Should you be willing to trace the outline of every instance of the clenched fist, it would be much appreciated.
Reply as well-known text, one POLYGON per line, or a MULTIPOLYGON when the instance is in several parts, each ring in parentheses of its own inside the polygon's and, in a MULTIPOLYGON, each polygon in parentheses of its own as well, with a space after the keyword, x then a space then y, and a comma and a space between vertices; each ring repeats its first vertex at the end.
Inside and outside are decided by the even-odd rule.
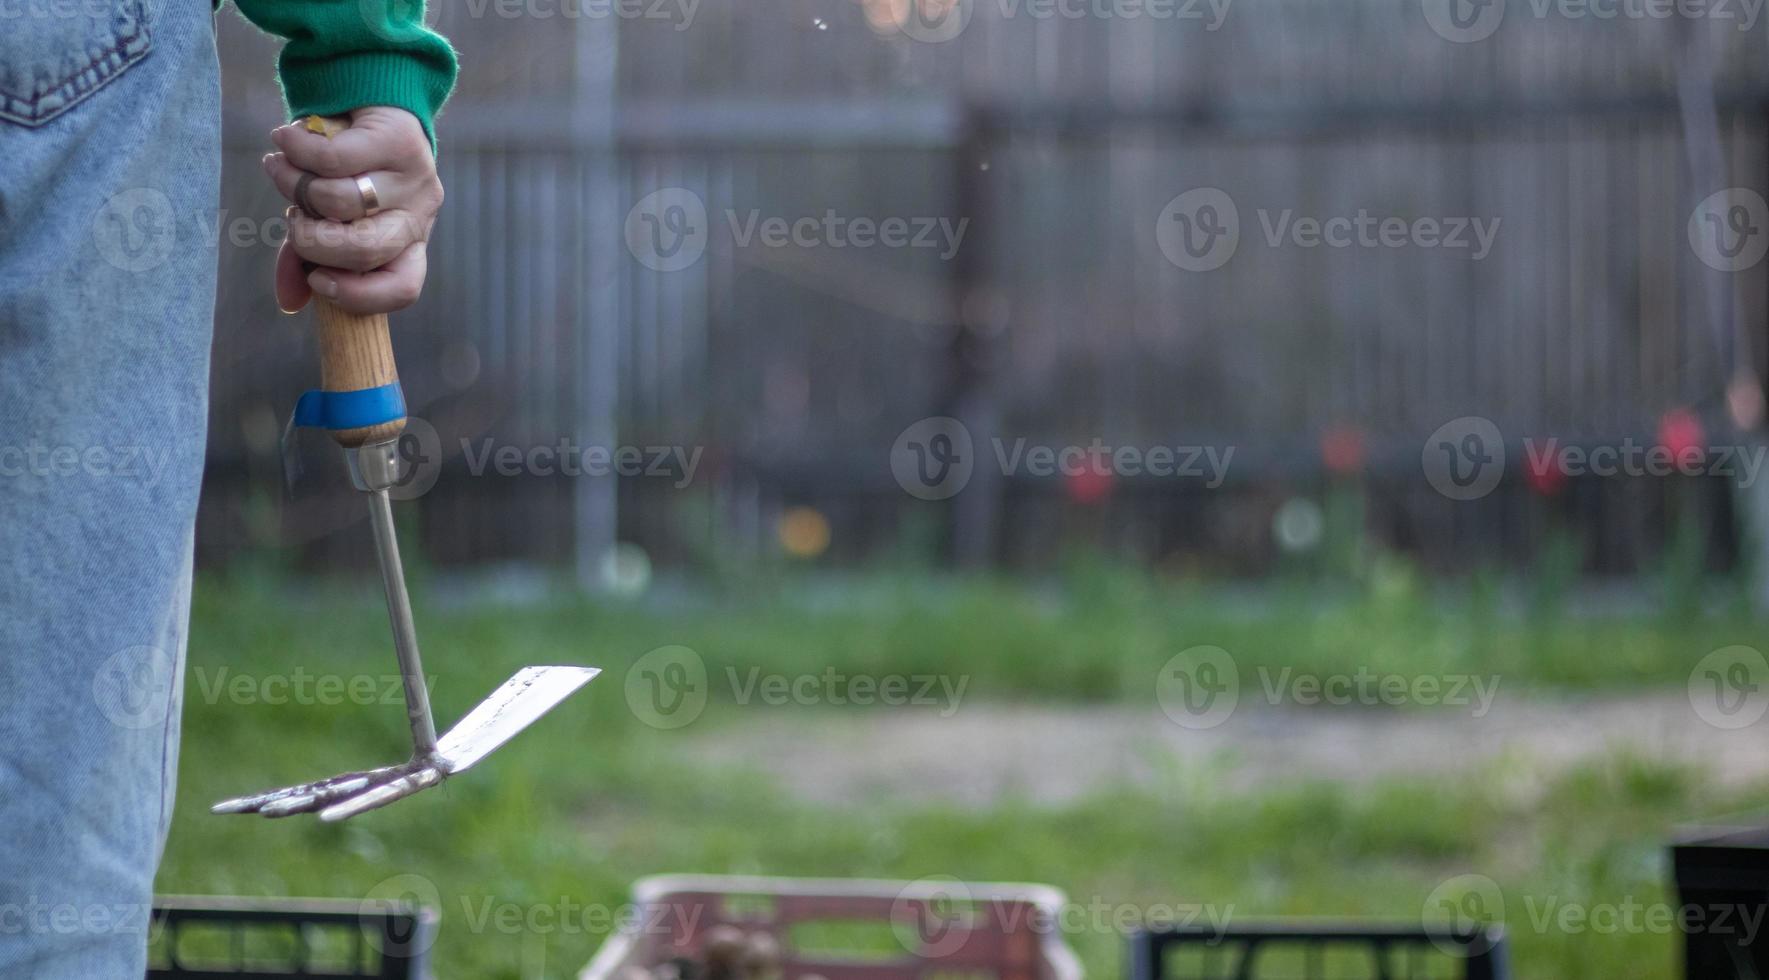
POLYGON ((444 197, 428 137, 416 117, 401 108, 373 106, 350 111, 350 127, 328 138, 299 121, 272 130, 271 140, 281 151, 265 155, 262 165, 280 193, 295 206, 289 210, 289 233, 278 254, 275 290, 280 309, 296 312, 317 292, 350 314, 390 313, 413 304, 420 294, 426 276, 426 243, 444 197), (366 178, 373 189, 367 194, 358 178, 366 178), (320 217, 303 213, 302 204, 320 217))

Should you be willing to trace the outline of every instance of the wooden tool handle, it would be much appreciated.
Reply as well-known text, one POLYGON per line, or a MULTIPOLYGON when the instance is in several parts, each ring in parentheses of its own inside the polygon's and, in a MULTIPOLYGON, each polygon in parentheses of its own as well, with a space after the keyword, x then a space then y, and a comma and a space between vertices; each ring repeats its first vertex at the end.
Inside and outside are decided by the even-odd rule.
MULTIPOLYGON (((315 295, 315 312, 321 361, 321 388, 331 392, 343 392, 383 386, 398 381, 387 316, 383 314, 360 316, 346 312, 324 298, 315 295)), ((343 447, 353 447, 387 441, 398 437, 406 425, 403 417, 372 426, 331 431, 332 438, 343 447)), ((329 138, 350 127, 349 119, 313 116, 306 119, 306 127, 329 138)))

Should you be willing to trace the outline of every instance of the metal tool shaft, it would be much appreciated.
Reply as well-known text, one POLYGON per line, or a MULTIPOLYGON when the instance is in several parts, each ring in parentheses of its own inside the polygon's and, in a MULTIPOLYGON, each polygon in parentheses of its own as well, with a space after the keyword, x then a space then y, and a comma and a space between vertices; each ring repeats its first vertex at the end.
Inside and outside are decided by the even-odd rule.
POLYGON ((367 490, 369 510, 386 597, 387 606, 403 683, 408 717, 417 759, 428 759, 436 754, 437 737, 415 631, 415 627, 396 537, 389 495, 386 489, 367 490))
POLYGON ((353 485, 367 496, 370 517, 403 684, 415 756, 406 763, 224 800, 212 807, 213 813, 254 813, 273 818, 316 812, 322 821, 341 821, 410 796, 472 767, 599 674, 598 669, 575 666, 524 667, 465 716, 439 740, 434 723, 395 531, 389 489, 399 484, 400 470, 396 439, 345 449, 353 485))

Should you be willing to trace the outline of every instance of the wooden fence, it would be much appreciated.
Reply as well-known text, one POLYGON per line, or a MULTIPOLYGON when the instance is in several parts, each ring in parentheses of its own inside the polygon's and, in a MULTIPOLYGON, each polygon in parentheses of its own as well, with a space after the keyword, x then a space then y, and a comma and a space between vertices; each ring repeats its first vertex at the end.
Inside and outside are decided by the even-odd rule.
MULTIPOLYGON (((1037 563, 1080 541, 1189 567, 1261 572, 1276 560, 1269 520, 1282 501, 1360 479, 1373 534, 1442 568, 1527 560, 1555 526, 1583 534, 1593 570, 1636 571, 1656 559, 1673 505, 1699 517, 1725 563, 1736 535, 1731 494, 1716 481, 1582 480, 1547 498, 1517 478, 1473 504, 1446 500, 1420 477, 1424 436, 1459 415, 1488 417, 1511 439, 1650 440, 1664 411, 1693 407, 1714 439, 1737 439, 1722 393, 1738 371, 1764 376, 1765 270, 1720 274, 1700 262, 1685 233, 1695 202, 1726 185, 1764 190, 1769 161, 1769 25, 1582 17, 1515 0, 1491 38, 1459 44, 1433 30, 1425 3, 1264 0, 1172 5, 1200 17, 1034 15, 1034 0, 978 0, 956 40, 930 44, 875 29, 922 0, 754 4, 706 0, 684 30, 667 20, 501 19, 450 6, 439 20, 464 53, 463 89, 441 124, 448 203, 430 254, 430 286, 396 340, 413 407, 442 434, 444 474, 420 505, 427 553, 440 562, 575 561, 585 576, 616 535, 673 562, 718 550, 765 551, 783 506, 811 503, 833 518, 835 554, 858 560, 895 546, 917 521, 943 526, 941 553, 977 562, 1037 563), (941 413, 964 417, 977 438, 1059 445, 1213 445, 1237 452, 1226 484, 1123 480, 1101 501, 1059 480, 984 477, 945 504, 914 499, 892 479, 890 447, 908 424, 941 413), (580 444, 681 447, 703 453, 695 481, 472 475, 470 458, 487 447, 549 447, 568 437, 580 444), (1272 230, 1283 221, 1357 216, 1476 222, 1493 232, 1488 247, 1307 247, 1272 230), (829 238, 776 248, 742 234, 747 222, 826 216, 964 222, 960 247, 837 247, 829 238), (1181 268, 1157 245, 1156 226, 1169 200, 1196 187, 1220 190, 1239 208, 1242 238, 1228 264, 1202 274, 1181 268), (631 210, 659 190, 705 208, 705 252, 685 269, 650 269, 622 237, 631 210), (1717 107, 1716 158, 1692 155, 1688 106, 1697 81, 1700 104, 1717 107), (1322 442, 1361 447, 1361 478, 1328 474, 1322 442)), ((264 292, 271 248, 225 246, 204 557, 299 536, 332 560, 335 530, 357 518, 349 501, 311 486, 290 505, 274 489, 276 419, 312 374, 302 323, 275 315, 264 292)), ((229 128, 228 214, 265 215, 281 209, 257 175, 258 139, 248 104, 229 128)))

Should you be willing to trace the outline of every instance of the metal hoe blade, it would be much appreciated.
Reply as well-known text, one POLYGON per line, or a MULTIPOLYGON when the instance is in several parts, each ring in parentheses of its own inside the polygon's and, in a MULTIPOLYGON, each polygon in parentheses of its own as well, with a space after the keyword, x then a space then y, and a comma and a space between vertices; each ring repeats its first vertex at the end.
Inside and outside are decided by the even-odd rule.
POLYGON ((570 666, 524 667, 470 712, 441 738, 437 749, 450 774, 462 772, 476 764, 598 675, 600 669, 570 666))
POLYGON ((477 706, 441 738, 437 738, 400 559, 387 490, 397 472, 396 441, 347 450, 353 482, 368 494, 371 520, 401 674, 414 753, 405 764, 359 772, 223 801, 211 808, 217 814, 254 813, 273 818, 317 811, 321 820, 335 822, 393 803, 471 768, 599 674, 598 668, 571 666, 524 667, 477 706))

